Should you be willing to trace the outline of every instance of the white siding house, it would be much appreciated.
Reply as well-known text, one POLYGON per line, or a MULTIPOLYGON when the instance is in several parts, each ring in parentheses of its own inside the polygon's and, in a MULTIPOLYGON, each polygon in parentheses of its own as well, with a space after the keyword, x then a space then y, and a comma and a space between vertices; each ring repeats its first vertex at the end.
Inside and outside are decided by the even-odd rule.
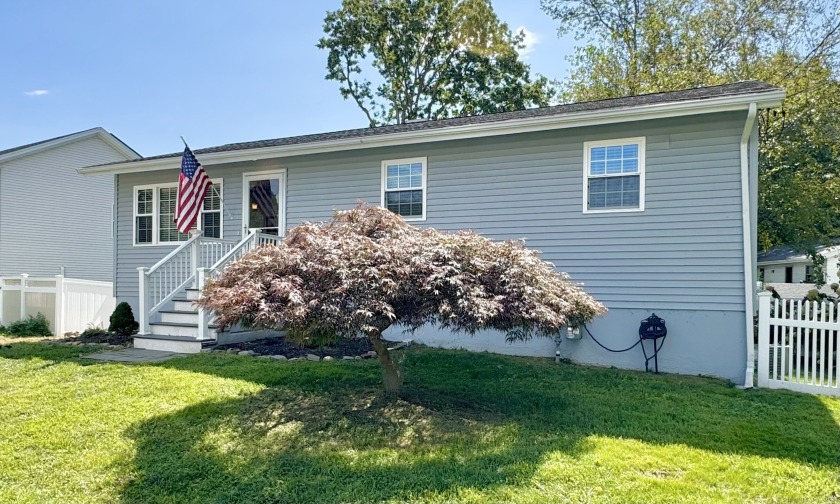
POLYGON ((112 215, 114 177, 82 177, 76 169, 93 164, 124 161, 138 158, 139 154, 101 127, 67 135, 0 151, 0 276, 27 274, 31 276, 49 276, 61 274, 71 278, 105 281, 114 281, 112 215))
POLYGON ((138 158, 138 154, 117 138, 100 127, 0 151, 0 323, 5 325, 39 314, 46 316, 52 332, 57 335, 82 331, 91 326, 106 327, 115 304, 114 277, 113 197, 115 185, 114 177, 91 178, 80 176, 76 170, 91 163, 122 162, 138 158))
MULTIPOLYGON (((759 279, 767 283, 798 283, 814 284, 817 280, 814 276, 812 262, 807 255, 791 247, 784 246, 774 248, 758 255, 757 264, 759 271, 759 279)), ((825 273, 824 283, 829 284, 839 282, 838 268, 840 261, 840 246, 818 248, 817 253, 826 259, 824 267, 825 273)))

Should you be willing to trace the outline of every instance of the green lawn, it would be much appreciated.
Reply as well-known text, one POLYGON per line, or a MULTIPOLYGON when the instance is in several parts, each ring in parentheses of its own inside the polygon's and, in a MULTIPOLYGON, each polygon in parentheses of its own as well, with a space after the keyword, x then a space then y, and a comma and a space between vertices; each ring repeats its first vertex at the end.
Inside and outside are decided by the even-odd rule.
POLYGON ((398 355, 406 376, 406 400, 388 404, 379 399, 379 366, 373 361, 284 363, 222 354, 199 355, 154 365, 95 364, 78 359, 79 353, 97 349, 15 342, 0 353, 0 503, 36 503, 419 502, 616 502, 830 502, 840 491, 840 400, 770 390, 739 390, 718 380, 585 367, 544 360, 417 348, 398 355))

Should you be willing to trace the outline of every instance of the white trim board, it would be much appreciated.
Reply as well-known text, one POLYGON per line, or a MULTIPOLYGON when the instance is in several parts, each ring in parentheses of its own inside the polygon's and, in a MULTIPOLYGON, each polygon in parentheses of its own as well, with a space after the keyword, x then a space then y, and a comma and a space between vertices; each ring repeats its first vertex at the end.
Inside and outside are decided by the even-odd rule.
MULTIPOLYGON (((259 148, 199 154, 203 165, 251 161, 281 157, 361 149, 473 138, 636 121, 731 111, 747 111, 751 103, 759 103, 762 108, 779 106, 785 95, 783 90, 697 100, 692 100, 579 112, 437 128, 404 132, 259 148)), ((145 172, 176 168, 180 165, 180 156, 80 168, 79 173, 86 175, 145 172)))

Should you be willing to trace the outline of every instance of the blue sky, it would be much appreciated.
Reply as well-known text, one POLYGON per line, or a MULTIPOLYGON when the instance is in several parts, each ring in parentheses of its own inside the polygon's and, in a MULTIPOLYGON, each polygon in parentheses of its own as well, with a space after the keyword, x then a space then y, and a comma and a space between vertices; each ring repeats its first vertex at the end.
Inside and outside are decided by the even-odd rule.
MULTIPOLYGON (((32 0, 24 2, 6 2, 0 22, 0 54, 3 76, 0 80, 0 150, 101 125, 146 156, 181 150, 180 135, 185 136, 193 148, 366 126, 364 117, 354 104, 339 97, 337 82, 324 80, 326 54, 314 47, 321 35, 324 12, 338 8, 340 0, 281 1, 243 0, 236 2, 209 0, 145 0, 141 2, 32 0)), ((534 71, 555 79, 567 76, 566 56, 572 52, 573 40, 556 38, 556 23, 540 10, 538 0, 495 0, 494 6, 499 16, 513 28, 525 27, 530 44, 524 56, 534 71)))

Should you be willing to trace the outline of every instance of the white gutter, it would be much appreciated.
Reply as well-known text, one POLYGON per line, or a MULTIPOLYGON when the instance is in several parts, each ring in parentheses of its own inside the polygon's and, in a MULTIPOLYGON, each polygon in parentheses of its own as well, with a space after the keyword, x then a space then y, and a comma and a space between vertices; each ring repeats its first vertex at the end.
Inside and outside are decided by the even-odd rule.
MULTIPOLYGON (((587 126, 719 112, 745 110, 748 106, 757 104, 763 107, 774 107, 780 105, 785 95, 784 90, 764 92, 714 98, 682 101, 608 109, 604 109, 510 120, 469 124, 393 133, 363 136, 250 149, 245 149, 199 154, 203 165, 251 161, 281 157, 389 146, 453 140, 587 126)), ((178 168, 180 164, 180 155, 163 158, 83 168, 77 171, 84 175, 143 172, 178 168)))
POLYGON ((751 228, 750 207, 749 148, 749 139, 751 135, 757 112, 757 103, 750 103, 746 120, 740 143, 741 177, 742 193, 742 217, 744 252, 745 317, 746 329, 746 367, 744 388, 752 388, 753 384, 754 364, 754 331, 753 326, 755 286, 753 281, 754 265, 751 228))

